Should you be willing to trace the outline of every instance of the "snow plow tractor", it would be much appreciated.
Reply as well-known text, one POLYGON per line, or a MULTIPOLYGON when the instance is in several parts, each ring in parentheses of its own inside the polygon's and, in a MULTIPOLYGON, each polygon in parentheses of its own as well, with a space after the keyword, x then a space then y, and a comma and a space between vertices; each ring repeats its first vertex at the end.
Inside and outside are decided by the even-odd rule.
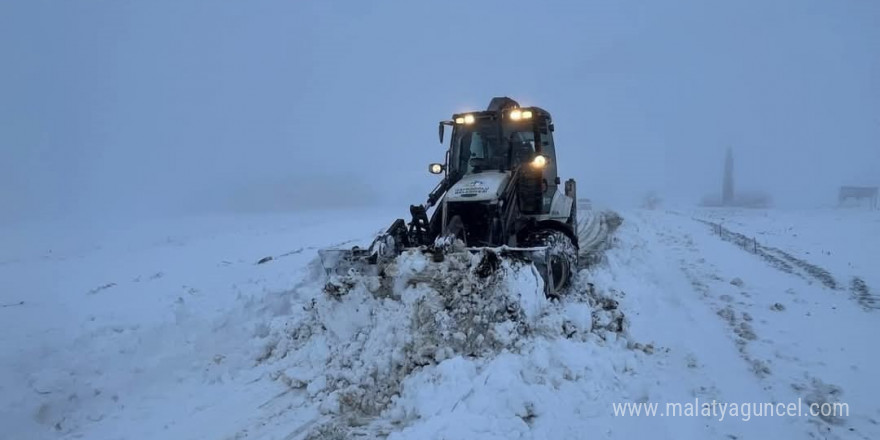
POLYGON ((323 249, 318 252, 327 274, 371 270, 381 275, 383 266, 409 248, 433 254, 433 260, 440 262, 451 252, 483 253, 488 258, 519 258, 531 261, 543 278, 545 294, 550 297, 559 296, 570 282, 577 268, 578 250, 576 184, 572 178, 562 183, 557 173, 556 151, 553 139, 554 126, 550 114, 539 107, 521 107, 515 100, 505 97, 492 98, 487 110, 452 115, 452 119, 439 122, 439 137, 442 145, 447 126, 452 129, 444 163, 429 164, 429 172, 443 177, 423 204, 410 206, 411 221, 398 219, 366 249, 323 249))

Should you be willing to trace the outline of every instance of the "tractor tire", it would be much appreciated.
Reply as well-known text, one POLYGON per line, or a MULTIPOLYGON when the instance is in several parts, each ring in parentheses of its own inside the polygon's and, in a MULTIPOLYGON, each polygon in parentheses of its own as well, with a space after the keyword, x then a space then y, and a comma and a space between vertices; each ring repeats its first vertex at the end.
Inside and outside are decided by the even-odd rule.
POLYGON ((548 247, 548 260, 543 262, 536 262, 535 264, 545 281, 545 294, 551 298, 558 298, 568 288, 577 272, 577 267, 578 252, 571 239, 563 232, 551 229, 546 229, 530 233, 526 240, 526 244, 530 247, 548 247))

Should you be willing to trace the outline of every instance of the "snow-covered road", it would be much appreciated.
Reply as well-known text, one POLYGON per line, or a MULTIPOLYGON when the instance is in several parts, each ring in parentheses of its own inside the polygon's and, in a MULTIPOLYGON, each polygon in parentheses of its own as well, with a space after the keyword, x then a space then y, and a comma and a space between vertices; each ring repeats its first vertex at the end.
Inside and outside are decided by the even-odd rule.
MULTIPOLYGON (((686 401, 698 396, 701 401, 736 402, 826 402, 848 402, 851 416, 824 420, 813 417, 755 417, 747 422, 701 424, 706 430, 693 438, 733 436, 747 438, 781 435, 785 438, 804 438, 811 434, 821 438, 877 438, 880 409, 875 397, 880 393, 880 382, 874 376, 880 358, 868 336, 880 331, 880 315, 864 309, 844 290, 832 290, 816 280, 778 270, 764 259, 720 237, 714 228, 680 213, 635 212, 628 216, 620 245, 609 253, 611 279, 602 282, 626 291, 631 337, 669 349, 665 356, 654 356, 658 370, 651 373, 661 378, 666 371, 670 374, 649 401, 686 401)), ((860 228, 849 228, 849 234, 866 234, 877 227, 877 216, 864 220, 860 228)), ((880 255, 877 242, 872 250, 854 249, 856 255, 880 255)), ((708 218, 718 213, 703 211, 699 213, 708 218)), ((828 221, 826 228, 844 227, 828 221)), ((858 262, 869 268, 870 259, 858 262)))
MULTIPOLYGON (((880 439, 880 381, 876 377, 880 361, 873 335, 880 333, 880 313, 868 301, 880 288, 876 262, 880 254, 880 214, 850 211, 623 211, 624 222, 603 262, 583 271, 571 297, 555 304, 533 297, 535 275, 512 266, 503 282, 464 277, 458 285, 507 297, 503 314, 492 301, 476 301, 463 292, 447 297, 417 279, 390 286, 356 286, 337 298, 324 293, 322 273, 315 265, 315 248, 371 237, 395 216, 384 212, 334 213, 330 222, 323 213, 202 219, 148 224, 93 236, 70 236, 55 228, 0 231, 6 246, 0 255, 0 427, 0 439, 62 438, 116 439, 341 438, 357 435, 396 438, 800 438, 880 439), (725 417, 615 416, 612 404, 625 402, 688 403, 705 403, 847 403, 848 417, 725 417), (456 307, 475 309, 482 320, 471 331, 445 333, 458 317, 456 307), (623 332, 614 328, 617 308, 626 315, 623 332), (733 233, 754 239, 751 251, 733 233), (853 290, 853 279, 862 280, 864 293, 853 290)), ((422 260, 413 255, 400 268, 402 280, 422 260)))

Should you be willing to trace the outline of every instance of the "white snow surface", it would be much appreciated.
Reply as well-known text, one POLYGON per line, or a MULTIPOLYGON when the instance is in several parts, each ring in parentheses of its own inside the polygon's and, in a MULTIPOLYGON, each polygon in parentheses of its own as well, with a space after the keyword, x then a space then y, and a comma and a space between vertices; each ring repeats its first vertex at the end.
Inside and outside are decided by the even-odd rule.
POLYGON ((880 439, 880 383, 875 376, 880 360, 873 338, 880 330, 880 313, 869 299, 880 291, 876 268, 880 249, 880 213, 864 211, 697 210, 621 212, 624 220, 603 258, 581 271, 569 294, 559 301, 544 299, 540 278, 530 265, 502 259, 491 271, 479 271, 487 255, 454 254, 438 265, 417 251, 403 254, 389 270, 390 277, 326 276, 316 258, 316 248, 366 242, 393 220, 395 212, 347 212, 199 218, 139 224, 93 234, 50 225, 0 231, 0 306, 0 439, 241 439, 387 438, 391 439, 772 438, 880 439), (702 402, 846 402, 851 413, 846 417, 763 417, 742 418, 614 416, 613 402, 691 402, 697 397, 702 402), (739 237, 752 238, 751 250, 739 237))

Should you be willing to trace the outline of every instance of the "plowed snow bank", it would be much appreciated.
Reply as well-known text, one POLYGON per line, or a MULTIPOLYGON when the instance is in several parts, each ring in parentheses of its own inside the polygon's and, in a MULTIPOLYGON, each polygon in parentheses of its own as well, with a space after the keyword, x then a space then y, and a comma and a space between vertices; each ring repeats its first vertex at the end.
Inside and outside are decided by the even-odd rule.
MULTIPOLYGON (((512 424, 506 429, 492 430, 502 436, 528 427, 538 412, 546 411, 540 402, 553 403, 553 389, 584 377, 586 371, 603 363, 609 378, 626 370, 626 358, 614 357, 614 361, 588 355, 605 344, 627 345, 619 335, 625 323, 613 299, 602 297, 586 282, 574 287, 571 296, 563 302, 548 302, 543 293, 543 281, 530 263, 498 258, 493 252, 451 254, 443 263, 431 263, 426 255, 414 250, 400 256, 382 278, 362 276, 335 277, 321 289, 319 276, 310 288, 316 294, 302 311, 302 319, 280 319, 273 322, 258 362, 272 364, 276 379, 297 390, 304 390, 313 404, 318 406, 323 418, 310 429, 310 437, 323 438, 351 431, 365 431, 373 435, 398 431, 399 436, 420 438, 439 429, 465 434, 460 423, 439 416, 457 411, 462 397, 473 394, 474 379, 482 378, 484 390, 467 404, 482 408, 469 417, 484 418, 486 423, 497 423, 498 416, 512 424), (515 382, 525 382, 527 388, 515 388, 515 382), (508 394, 504 401, 497 401, 497 394, 508 394), (559 347, 579 343, 582 348, 559 347)), ((590 399, 579 388, 579 404, 586 405, 590 399)), ((472 423, 469 429, 482 429, 472 423)))

